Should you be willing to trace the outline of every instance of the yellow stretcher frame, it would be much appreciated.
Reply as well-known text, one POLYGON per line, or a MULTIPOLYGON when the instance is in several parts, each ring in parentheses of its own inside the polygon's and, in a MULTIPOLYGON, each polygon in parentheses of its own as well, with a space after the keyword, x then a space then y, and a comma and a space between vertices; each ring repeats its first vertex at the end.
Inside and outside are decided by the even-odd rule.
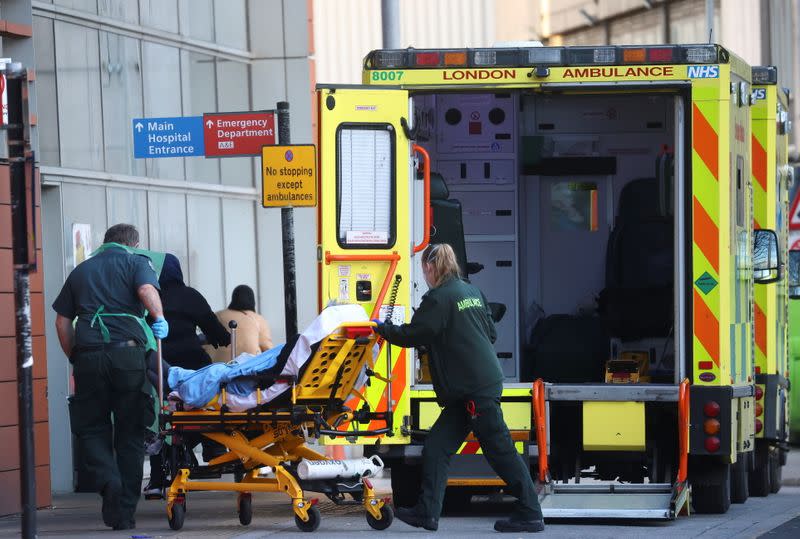
MULTIPOLYGON (((186 494, 191 491, 225 491, 238 492, 237 505, 241 524, 249 524, 252 515, 250 497, 251 492, 285 492, 291 499, 296 523, 302 531, 314 531, 322 520, 315 499, 307 498, 299 480, 289 469, 303 458, 311 460, 332 460, 304 445, 309 437, 338 436, 381 435, 391 431, 391 406, 385 412, 372 412, 368 410, 351 411, 344 408, 344 402, 353 395, 363 400, 355 385, 362 371, 373 378, 375 369, 373 352, 378 337, 372 330, 373 322, 355 322, 341 325, 321 342, 315 354, 310 358, 300 379, 285 377, 257 379, 258 396, 264 382, 291 382, 290 405, 275 409, 260 406, 246 412, 228 412, 225 387, 207 409, 192 411, 165 411, 160 415, 162 435, 199 434, 226 447, 229 451, 206 463, 211 468, 239 462, 246 471, 240 482, 226 482, 190 480, 191 470, 185 467, 179 469, 166 493, 168 522, 173 530, 180 530, 184 523, 186 494), (365 432, 337 429, 342 424, 356 424, 375 420, 384 421, 386 428, 365 432), (259 468, 270 466, 275 472, 275 478, 259 478, 259 468)), ((369 480, 363 477, 362 503, 369 525, 378 531, 388 528, 394 518, 388 499, 377 498, 369 480)), ((341 483, 341 478, 314 482, 341 483)), ((377 377, 389 385, 391 380, 377 377)))

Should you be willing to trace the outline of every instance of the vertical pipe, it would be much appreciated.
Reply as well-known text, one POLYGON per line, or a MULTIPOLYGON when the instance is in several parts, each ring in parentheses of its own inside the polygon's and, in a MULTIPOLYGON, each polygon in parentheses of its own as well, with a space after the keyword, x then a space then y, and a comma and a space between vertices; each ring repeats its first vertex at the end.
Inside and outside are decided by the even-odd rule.
POLYGON ((26 539, 36 537, 36 503, 33 404, 33 382, 32 373, 33 365, 29 270, 36 270, 35 240, 30 241, 35 232, 29 228, 35 225, 35 209, 33 197, 35 192, 35 170, 31 171, 30 183, 26 177, 26 152, 30 150, 29 142, 26 138, 26 106, 22 88, 27 82, 20 64, 6 65, 6 80, 8 111, 7 139, 12 208, 12 247, 14 267, 15 316, 18 372, 18 407, 22 519, 21 526, 22 537, 26 539))
POLYGON ((706 33, 709 43, 713 42, 718 38, 713 33, 714 16, 715 8, 715 0, 706 0, 705 5, 706 33))
MULTIPOLYGON (((284 206, 281 210, 282 240, 282 247, 284 271, 285 317, 285 331, 287 341, 298 333, 297 308, 295 252, 294 223, 293 208, 284 206)), ((291 144, 289 102, 279 102, 277 106, 278 126, 278 142, 282 145, 291 144)))
POLYGON ((399 5, 398 0, 381 0, 382 30, 382 47, 385 49, 400 49, 400 30, 399 26, 400 22, 399 5))
POLYGON ((686 377, 687 370, 686 361, 686 345, 688 341, 685 321, 686 317, 686 262, 686 234, 684 158, 686 152, 685 143, 685 114, 683 97, 679 95, 674 97, 674 123, 675 135, 673 184, 674 194, 673 214, 674 224, 675 251, 674 280, 675 307, 673 332, 674 344, 674 383, 679 385, 686 377))

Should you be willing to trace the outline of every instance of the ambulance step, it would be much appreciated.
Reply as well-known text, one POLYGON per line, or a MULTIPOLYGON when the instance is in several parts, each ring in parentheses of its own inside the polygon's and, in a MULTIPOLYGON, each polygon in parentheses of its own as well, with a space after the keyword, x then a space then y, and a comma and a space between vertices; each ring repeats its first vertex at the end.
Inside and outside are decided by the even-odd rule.
POLYGON ((673 484, 658 484, 552 484, 547 486, 540 495, 540 502, 544 518, 638 519, 673 520, 688 500, 688 489, 674 489, 673 484))

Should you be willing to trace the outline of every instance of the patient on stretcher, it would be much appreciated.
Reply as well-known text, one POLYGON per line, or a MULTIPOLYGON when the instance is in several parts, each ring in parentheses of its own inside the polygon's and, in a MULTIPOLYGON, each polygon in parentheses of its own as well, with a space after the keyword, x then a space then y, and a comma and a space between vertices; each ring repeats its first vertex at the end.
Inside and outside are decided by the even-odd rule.
MULTIPOLYGON (((183 401, 184 409, 207 407, 217 396, 221 384, 226 384, 226 405, 231 412, 240 412, 274 400, 291 387, 287 382, 277 382, 257 394, 256 383, 251 377, 255 375, 294 376, 299 378, 304 364, 311 358, 320 342, 342 324, 353 322, 365 322, 370 319, 361 305, 334 305, 326 308, 298 337, 258 355, 242 354, 227 363, 215 363, 198 370, 192 370, 175 367, 169 368, 168 383, 172 390, 169 396, 171 402, 183 401)), ((362 385, 367 376, 363 375, 357 385, 362 385)))

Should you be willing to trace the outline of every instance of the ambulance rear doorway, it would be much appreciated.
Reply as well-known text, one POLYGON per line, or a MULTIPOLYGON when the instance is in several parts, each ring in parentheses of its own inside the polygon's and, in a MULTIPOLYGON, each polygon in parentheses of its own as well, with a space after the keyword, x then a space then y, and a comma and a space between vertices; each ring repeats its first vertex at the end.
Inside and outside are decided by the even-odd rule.
MULTIPOLYGON (((505 307, 495 346, 507 383, 529 383, 539 377, 556 384, 613 381, 674 383, 677 378, 674 356, 681 329, 674 326, 675 314, 682 306, 673 284, 685 261, 682 245, 672 239, 683 236, 683 208, 677 205, 676 178, 682 178, 685 141, 684 96, 672 91, 616 93, 595 90, 591 93, 474 92, 413 94, 415 140, 431 154, 433 224, 430 241, 453 243, 466 277, 483 291, 489 301, 505 307)), ((421 237, 423 181, 412 179, 415 237, 421 237)), ((427 289, 418 264, 413 265, 415 305, 427 289)), ((429 384, 429 373, 423 361, 416 360, 415 384, 429 384)))

